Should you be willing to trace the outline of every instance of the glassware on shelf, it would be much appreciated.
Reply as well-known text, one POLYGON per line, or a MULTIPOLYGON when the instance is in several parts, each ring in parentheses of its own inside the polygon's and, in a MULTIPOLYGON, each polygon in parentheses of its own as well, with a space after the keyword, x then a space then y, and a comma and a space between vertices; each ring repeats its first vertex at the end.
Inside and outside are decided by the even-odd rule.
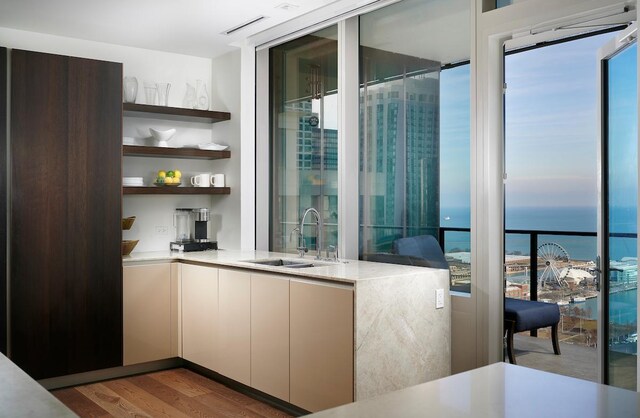
POLYGON ((124 77, 123 88, 123 97, 125 103, 134 103, 136 102, 138 87, 138 80, 134 77, 124 77))
POLYGON ((171 85, 170 83, 157 83, 158 99, 158 104, 161 106, 168 106, 168 98, 171 85))
POLYGON ((183 107, 186 108, 191 109, 195 109, 197 104, 196 92, 196 88, 192 85, 188 83, 186 83, 186 89, 185 96, 183 100, 183 107))
POLYGON ((157 99, 158 87, 156 83, 152 82, 145 82, 144 85, 146 101, 146 104, 151 105, 156 105, 157 103, 157 99))
POLYGON ((197 96, 197 109, 204 110, 209 110, 209 97, 207 92, 206 85, 202 80, 197 80, 196 92, 197 96))

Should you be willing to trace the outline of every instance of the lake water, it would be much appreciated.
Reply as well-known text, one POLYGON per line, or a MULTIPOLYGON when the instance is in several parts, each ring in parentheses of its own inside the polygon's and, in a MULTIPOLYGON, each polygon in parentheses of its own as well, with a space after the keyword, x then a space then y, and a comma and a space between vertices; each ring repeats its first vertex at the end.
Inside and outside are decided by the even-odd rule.
MULTIPOLYGON (((609 300, 610 310, 609 308, 611 322, 618 324, 634 324, 637 320, 637 313, 636 309, 637 303, 637 289, 628 289, 630 290, 610 294, 609 300)), ((569 305, 578 307, 589 313, 589 315, 586 319, 592 319, 597 320, 597 298, 590 298, 584 302, 574 303, 569 305)))
MULTIPOLYGON (((568 231, 572 232, 595 232, 597 227, 597 213, 595 207, 570 207, 548 208, 519 207, 506 209, 505 217, 506 229, 511 230, 568 231)), ((588 237, 547 235, 539 237, 538 245, 548 242, 558 243, 566 249, 572 259, 583 260, 594 260, 597 252, 597 242, 595 237, 588 237)), ((612 208, 610 215, 611 224, 610 228, 612 232, 627 233, 637 233, 637 214, 635 208, 624 207, 612 208)), ((456 208, 441 208, 441 227, 447 227, 470 228, 470 209, 463 207, 456 208)), ((637 257, 637 238, 620 238, 616 237, 611 239, 610 246, 610 252, 612 259, 619 260, 623 257, 637 257)), ((529 235, 521 234, 507 234, 506 239, 506 253, 529 255, 529 235)), ((453 249, 468 250, 470 237, 467 232, 447 232, 445 249, 449 251, 453 249)))

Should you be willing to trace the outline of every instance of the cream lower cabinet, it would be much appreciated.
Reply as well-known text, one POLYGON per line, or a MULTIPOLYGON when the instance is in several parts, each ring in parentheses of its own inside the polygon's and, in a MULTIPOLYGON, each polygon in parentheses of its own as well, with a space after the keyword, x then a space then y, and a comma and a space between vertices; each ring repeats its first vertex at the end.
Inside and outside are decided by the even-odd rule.
POLYGON ((251 273, 251 387, 288 402, 289 394, 289 278, 275 275, 259 274, 251 273))
POLYGON ((163 359, 177 356, 177 350, 174 346, 176 334, 173 330, 177 313, 177 307, 172 302, 177 300, 175 294, 178 288, 172 288, 171 263, 128 266, 123 267, 123 311, 124 351, 123 361, 124 365, 128 365, 163 359))
POLYGON ((219 269, 219 309, 217 333, 218 372, 223 375, 247 385, 251 384, 251 274, 245 271, 219 269))
POLYGON ((291 279, 290 284, 290 403, 314 412, 352 402, 354 390, 353 376, 354 372, 354 354, 353 344, 354 336, 353 309, 354 292, 351 287, 291 279))
POLYGON ((218 320, 218 269, 214 268, 187 264, 181 264, 182 320, 181 326, 182 336, 182 358, 212 370, 217 370, 217 344, 216 340, 218 320))
POLYGON ((353 378, 354 356, 353 287, 307 280, 299 280, 286 275, 255 273, 249 271, 182 264, 182 357, 190 361, 268 394, 313 412, 352 402, 354 390, 353 378))

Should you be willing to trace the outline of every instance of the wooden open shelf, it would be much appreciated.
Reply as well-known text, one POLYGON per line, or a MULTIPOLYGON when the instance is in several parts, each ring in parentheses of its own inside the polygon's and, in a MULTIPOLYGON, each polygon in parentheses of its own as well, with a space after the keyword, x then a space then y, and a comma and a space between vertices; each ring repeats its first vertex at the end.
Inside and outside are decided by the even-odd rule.
POLYGON ((171 120, 206 123, 215 123, 230 120, 231 116, 229 112, 224 112, 204 110, 191 109, 170 107, 129 103, 123 103, 123 112, 124 116, 151 118, 167 120, 171 120))
POLYGON ((147 157, 170 158, 205 159, 210 160, 230 158, 230 151, 227 150, 223 151, 204 150, 195 148, 169 148, 145 146, 141 146, 123 145, 123 156, 130 156, 147 157))
POLYGON ((160 186, 152 186, 150 187, 123 187, 122 190, 124 195, 132 195, 136 194, 143 195, 167 195, 171 194, 180 195, 226 195, 230 194, 230 187, 187 187, 180 186, 176 187, 166 186, 158 187, 160 186))

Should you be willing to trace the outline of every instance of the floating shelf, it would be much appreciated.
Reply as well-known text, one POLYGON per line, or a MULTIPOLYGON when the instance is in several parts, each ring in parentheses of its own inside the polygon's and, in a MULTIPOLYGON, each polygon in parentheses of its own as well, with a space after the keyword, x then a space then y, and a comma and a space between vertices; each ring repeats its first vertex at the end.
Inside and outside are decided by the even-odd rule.
POLYGON ((205 150, 194 148, 170 148, 143 146, 139 146, 123 145, 123 156, 130 156, 147 157, 170 158, 203 159, 210 160, 230 158, 230 151, 217 151, 205 150))
POLYGON ((184 187, 180 186, 176 187, 166 186, 158 187, 160 186, 153 186, 151 187, 123 187, 122 190, 124 195, 131 195, 135 194, 144 195, 167 195, 171 194, 182 195, 226 195, 230 194, 230 187, 184 187))
POLYGON ((231 116, 229 112, 224 112, 204 110, 191 109, 139 104, 131 103, 123 103, 123 112, 124 116, 150 118, 167 120, 171 120, 206 123, 215 123, 230 120, 231 116))

